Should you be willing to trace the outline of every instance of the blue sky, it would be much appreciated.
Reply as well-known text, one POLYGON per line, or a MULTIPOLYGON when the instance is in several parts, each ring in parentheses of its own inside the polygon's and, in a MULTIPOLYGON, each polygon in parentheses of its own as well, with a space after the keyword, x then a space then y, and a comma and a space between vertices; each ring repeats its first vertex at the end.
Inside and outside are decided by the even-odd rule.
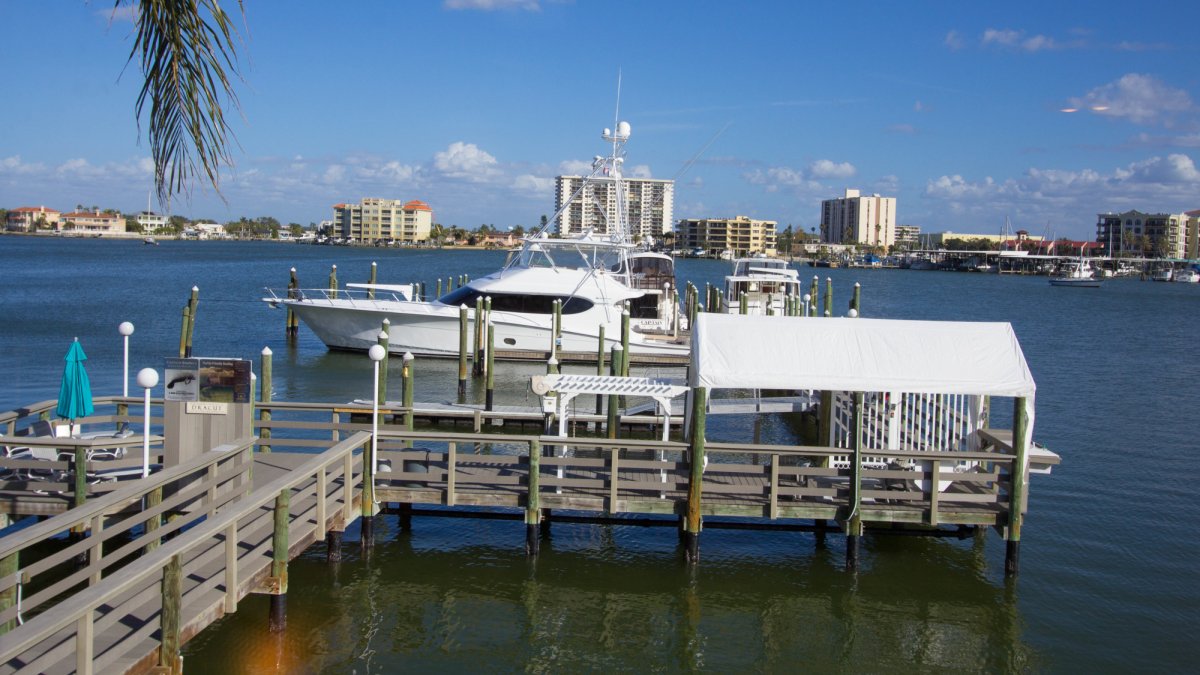
MULTIPOLYGON (((1200 208, 1200 70, 1190 30, 1200 18, 1200 5, 1180 2, 663 2, 496 0, 297 2, 246 0, 241 51, 240 113, 232 114, 235 165, 223 172, 222 199, 200 184, 170 206, 173 213, 220 220, 267 215, 304 224, 330 218, 332 204, 368 197, 426 200, 443 225, 530 225, 553 211, 553 179, 604 151, 598 133, 613 122, 618 70, 622 73, 621 116, 633 125, 627 168, 637 175, 676 179, 676 217, 760 217, 808 229, 818 225, 820 201, 852 188, 898 197, 898 221, 930 231, 999 232, 1007 216, 1015 228, 1077 238, 1094 236, 1096 212, 1130 209, 1177 212, 1200 208)), ((6 96, 0 111, 0 208, 40 204, 67 211, 78 203, 135 211, 144 207, 153 176, 146 141, 133 115, 141 71, 125 62, 132 44, 132 23, 107 0, 0 0, 0 22, 7 30, 0 61, 6 96)))

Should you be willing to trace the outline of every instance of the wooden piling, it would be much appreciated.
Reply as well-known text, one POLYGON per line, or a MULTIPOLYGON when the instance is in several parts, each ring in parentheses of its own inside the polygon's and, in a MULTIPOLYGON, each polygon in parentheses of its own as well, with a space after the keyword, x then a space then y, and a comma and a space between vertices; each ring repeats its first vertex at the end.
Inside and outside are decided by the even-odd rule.
POLYGON ((688 490, 687 513, 684 535, 685 556, 688 563, 695 564, 699 562, 698 539, 702 526, 701 507, 705 444, 705 423, 707 388, 699 386, 693 390, 692 403, 692 426, 690 444, 690 469, 688 490))
MULTIPOLYGON (((286 316, 285 337, 294 337, 298 335, 299 320, 291 306, 288 306, 286 316)), ((293 266, 290 270, 290 276, 287 295, 288 299, 296 299, 299 295, 299 285, 296 270, 293 266)))
MULTIPOLYGON (((145 532, 145 537, 148 541, 143 550, 147 554, 158 548, 160 542, 155 533, 161 526, 161 514, 157 514, 149 517, 143 525, 145 532)), ((144 500, 144 510, 148 511, 153 510, 161 504, 162 498, 162 487, 159 486, 147 494, 144 500)))
POLYGON ((341 548, 343 535, 342 531, 331 530, 326 533, 325 539, 327 563, 340 563, 342 560, 342 552, 341 548))
MULTIPOLYGON (((605 339, 605 327, 602 323, 598 328, 598 344, 596 368, 596 372, 597 376, 603 376, 605 368, 605 351, 606 346, 605 339)), ((598 416, 603 414, 603 405, 604 397, 597 394, 595 405, 595 414, 598 416)), ((599 423, 598 421, 594 430, 599 431, 599 423)))
POLYGON ((337 299, 338 295, 337 265, 333 263, 329 276, 329 297, 332 299, 337 299))
POLYGON ((198 298, 199 290, 197 286, 193 286, 191 290, 188 306, 189 309, 188 314, 187 331, 184 357, 191 357, 193 352, 193 341, 194 329, 198 312, 198 298))
POLYGON ((85 504, 87 495, 87 477, 86 473, 87 463, 86 448, 82 446, 76 446, 74 449, 74 456, 73 469, 74 477, 73 508, 80 508, 85 504))
POLYGON ((622 351, 622 357, 621 370, 618 374, 625 377, 629 377, 629 366, 631 359, 629 358, 630 348, 630 329, 631 317, 627 302, 621 314, 621 329, 622 335, 621 339, 622 351))
POLYGON ((862 466, 864 403, 864 393, 854 392, 853 397, 854 403, 852 439, 853 454, 851 458, 850 479, 849 512, 846 519, 847 547, 845 565, 846 571, 857 572, 859 565, 859 555, 860 543, 863 532, 863 525, 860 511, 862 498, 862 466))
POLYGON ((489 320, 487 327, 486 377, 486 383, 485 406, 486 410, 490 412, 494 410, 494 355, 495 327, 489 320))
POLYGON ((854 286, 852 298, 850 305, 850 307, 859 317, 861 314, 860 304, 861 296, 861 284, 856 282, 854 286))
POLYGON ((174 555, 164 567, 161 585, 160 644, 158 667, 159 672, 177 675, 182 673, 181 639, 182 617, 182 563, 180 555, 174 555))
MULTIPOLYGON (((608 413, 606 423, 606 429, 607 437, 611 439, 617 438, 619 419, 619 396, 611 393, 608 397, 608 413)), ((612 353, 610 361, 610 375, 615 377, 621 374, 624 350, 621 345, 614 345, 612 348, 612 353)))
POLYGON ((1027 486, 1026 482, 1028 477, 1027 462, 1028 449, 1026 439, 1029 420, 1025 397, 1014 398, 1012 442, 1013 452, 1015 456, 1014 464, 1010 472, 1010 508, 1006 540, 1005 577, 1016 577, 1019 571, 1020 540, 1027 486))
POLYGON ((186 357, 188 326, 190 315, 190 308, 186 303, 182 309, 181 322, 181 329, 178 354, 180 359, 186 357))
POLYGON ((412 432, 414 425, 414 417, 413 406, 415 383, 414 357, 411 352, 407 352, 403 355, 402 382, 402 404, 405 410, 404 417, 404 423, 407 430, 412 432))
POLYGON ((291 489, 284 488, 276 498, 273 513, 272 559, 270 584, 274 592, 271 596, 269 615, 269 631, 275 633, 282 632, 286 627, 286 594, 288 590, 288 565, 290 502, 291 489))
POLYGON ((819 277, 814 274, 810 287, 809 316, 814 317, 818 316, 817 306, 819 302, 819 277))
POLYGON ((376 399, 379 405, 385 405, 387 394, 387 380, 390 340, 390 321, 386 317, 382 322, 381 330, 377 337, 377 343, 384 348, 383 357, 379 362, 380 372, 380 376, 377 384, 376 399))
POLYGON ((367 442, 363 449, 363 461, 360 517, 361 521, 360 532, 360 546, 365 551, 373 547, 374 534, 373 529, 373 518, 377 511, 377 507, 375 503, 374 480, 376 458, 373 451, 375 440, 367 442))
POLYGON ((457 394, 459 403, 465 402, 467 387, 467 378, 468 374, 467 367, 468 337, 468 309, 465 304, 461 304, 459 310, 459 354, 458 385, 457 394))
MULTIPOLYGON (((15 576, 19 570, 19 553, 14 551, 0 560, 0 578, 7 578, 15 576)), ((0 591, 0 613, 1 613, 16 605, 18 588, 16 584, 0 591)), ((0 624, 0 635, 7 633, 17 626, 16 618, 0 624)), ((11 523, 11 516, 7 513, 0 513, 0 529, 7 528, 11 523)))
POLYGON ((537 556, 540 548, 539 528, 541 515, 539 491, 540 487, 540 462, 541 448, 539 440, 531 440, 529 445, 528 474, 525 519, 526 540, 525 545, 527 556, 537 556))
POLYGON ((832 317, 833 305, 833 286, 831 277, 827 277, 826 280, 824 300, 824 307, 823 316, 832 317))
POLYGON ((485 341, 484 326, 484 322, 483 297, 477 297, 476 302, 474 318, 474 342, 473 372, 476 377, 483 375, 484 362, 484 345, 485 341))
POLYGON ((260 372, 259 382, 260 386, 260 399, 259 416, 260 422, 259 439, 259 451, 266 453, 271 452, 270 438, 271 434, 270 424, 272 416, 269 406, 273 397, 272 370, 272 352, 269 347, 264 347, 261 353, 260 372))
POLYGON ((745 291, 739 291, 739 315, 746 315, 748 312, 748 299, 746 295, 745 291))
POLYGON ((373 287, 377 282, 377 263, 373 261, 370 268, 369 280, 370 288, 368 288, 368 299, 375 300, 375 290, 373 287))

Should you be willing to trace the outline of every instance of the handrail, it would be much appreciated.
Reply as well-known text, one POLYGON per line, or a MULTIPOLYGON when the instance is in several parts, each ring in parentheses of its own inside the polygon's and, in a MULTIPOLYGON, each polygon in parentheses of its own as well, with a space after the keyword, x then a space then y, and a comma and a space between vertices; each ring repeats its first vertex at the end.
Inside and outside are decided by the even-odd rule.
POLYGON ((152 575, 159 574, 172 558, 183 555, 215 537, 224 536, 229 527, 235 527, 238 520, 276 499, 281 491, 290 490, 368 442, 371 435, 359 432, 254 492, 259 496, 245 498, 228 506, 220 513, 190 530, 187 535, 170 540, 122 569, 121 574, 106 578, 103 583, 88 588, 73 596, 71 602, 58 605, 29 620, 17 630, 0 636, 0 662, 7 661, 57 632, 77 624, 110 599, 143 584, 152 575))
POLYGON ((25 547, 45 540, 103 513, 114 506, 122 506, 140 500, 145 494, 229 457, 231 453, 240 453, 252 447, 257 441, 256 437, 247 436, 228 444, 222 445, 193 459, 174 467, 169 468, 133 482, 129 486, 113 491, 54 517, 23 529, 19 532, 0 538, 0 559, 25 547), (64 519, 68 524, 63 527, 64 519))

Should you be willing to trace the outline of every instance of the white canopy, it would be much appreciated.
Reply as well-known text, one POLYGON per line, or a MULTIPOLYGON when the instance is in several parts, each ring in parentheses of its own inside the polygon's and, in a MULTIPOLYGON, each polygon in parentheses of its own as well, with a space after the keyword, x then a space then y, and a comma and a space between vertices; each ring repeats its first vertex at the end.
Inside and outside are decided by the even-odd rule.
POLYGON ((1010 323, 946 322, 849 318, 806 318, 699 313, 694 330, 689 385, 717 389, 806 389, 844 391, 881 391, 1031 397, 1037 389, 1010 323))

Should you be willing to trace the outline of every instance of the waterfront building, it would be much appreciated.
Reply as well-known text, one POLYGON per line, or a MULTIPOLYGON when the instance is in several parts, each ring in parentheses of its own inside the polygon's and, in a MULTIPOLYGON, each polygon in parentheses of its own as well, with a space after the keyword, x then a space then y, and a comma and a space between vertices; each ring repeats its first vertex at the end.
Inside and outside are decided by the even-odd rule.
POLYGON ((141 227, 142 232, 148 234, 153 234, 165 229, 168 223, 168 219, 165 215, 161 215, 148 210, 140 212, 135 216, 135 220, 141 227))
POLYGON ((675 247, 686 250, 703 249, 708 256, 720 256, 725 250, 732 251, 735 257, 746 257, 759 253, 771 256, 776 255, 776 221, 755 220, 745 216, 737 216, 731 219, 683 219, 678 222, 675 247))
POLYGON ((34 232, 40 227, 58 230, 61 222, 60 212, 43 206, 36 207, 20 207, 8 211, 6 218, 6 229, 10 231, 23 232, 34 232))
POLYGON ((333 224, 336 235, 344 239, 361 242, 394 241, 413 243, 429 239, 432 226, 432 211, 429 205, 419 199, 406 202, 377 198, 363 198, 359 204, 334 204, 333 224))
POLYGON ((898 249, 911 250, 920 248, 920 227, 912 225, 897 225, 895 228, 895 238, 894 247, 898 249))
POLYGON ((1022 249, 1032 245, 1040 245, 1044 238, 1039 235, 1031 235, 1025 230, 1019 230, 1015 233, 1009 234, 996 234, 966 233, 949 231, 920 235, 921 248, 931 249, 946 248, 946 243, 952 240, 968 241, 975 240, 981 240, 990 244, 994 244, 1001 249, 1022 249))
POLYGON ((1200 258, 1200 210, 1192 210, 1185 213, 1186 218, 1185 253, 1185 257, 1192 260, 1200 258))
POLYGON ((1107 256, 1160 256, 1174 258, 1184 258, 1188 243, 1188 214, 1148 213, 1132 210, 1122 213, 1108 213, 1098 214, 1096 241, 1104 247, 1107 256))
POLYGON ((194 222, 189 227, 184 234, 189 237, 202 240, 213 239, 222 239, 227 238, 227 234, 223 225, 217 223, 207 222, 194 222))
POLYGON ((820 228, 823 242, 830 243, 856 244, 889 248, 895 245, 896 198, 878 195, 862 196, 858 189, 846 189, 843 197, 822 201, 820 228))
POLYGON ((78 211, 62 215, 62 229, 72 231, 99 234, 124 234, 126 230, 126 220, 120 213, 106 213, 98 211, 78 211))
MULTIPOLYGON (((618 204, 615 181, 602 178, 592 179, 585 186, 583 176, 567 175, 556 177, 555 198, 555 210, 561 213, 554 225, 556 233, 562 236, 577 235, 589 229, 598 234, 608 234, 610 224, 618 221, 618 204), (569 203, 569 208, 562 208, 569 203)), ((638 239, 649 237, 659 238, 672 231, 674 180, 622 178, 627 204, 627 215, 631 237, 638 239)))

